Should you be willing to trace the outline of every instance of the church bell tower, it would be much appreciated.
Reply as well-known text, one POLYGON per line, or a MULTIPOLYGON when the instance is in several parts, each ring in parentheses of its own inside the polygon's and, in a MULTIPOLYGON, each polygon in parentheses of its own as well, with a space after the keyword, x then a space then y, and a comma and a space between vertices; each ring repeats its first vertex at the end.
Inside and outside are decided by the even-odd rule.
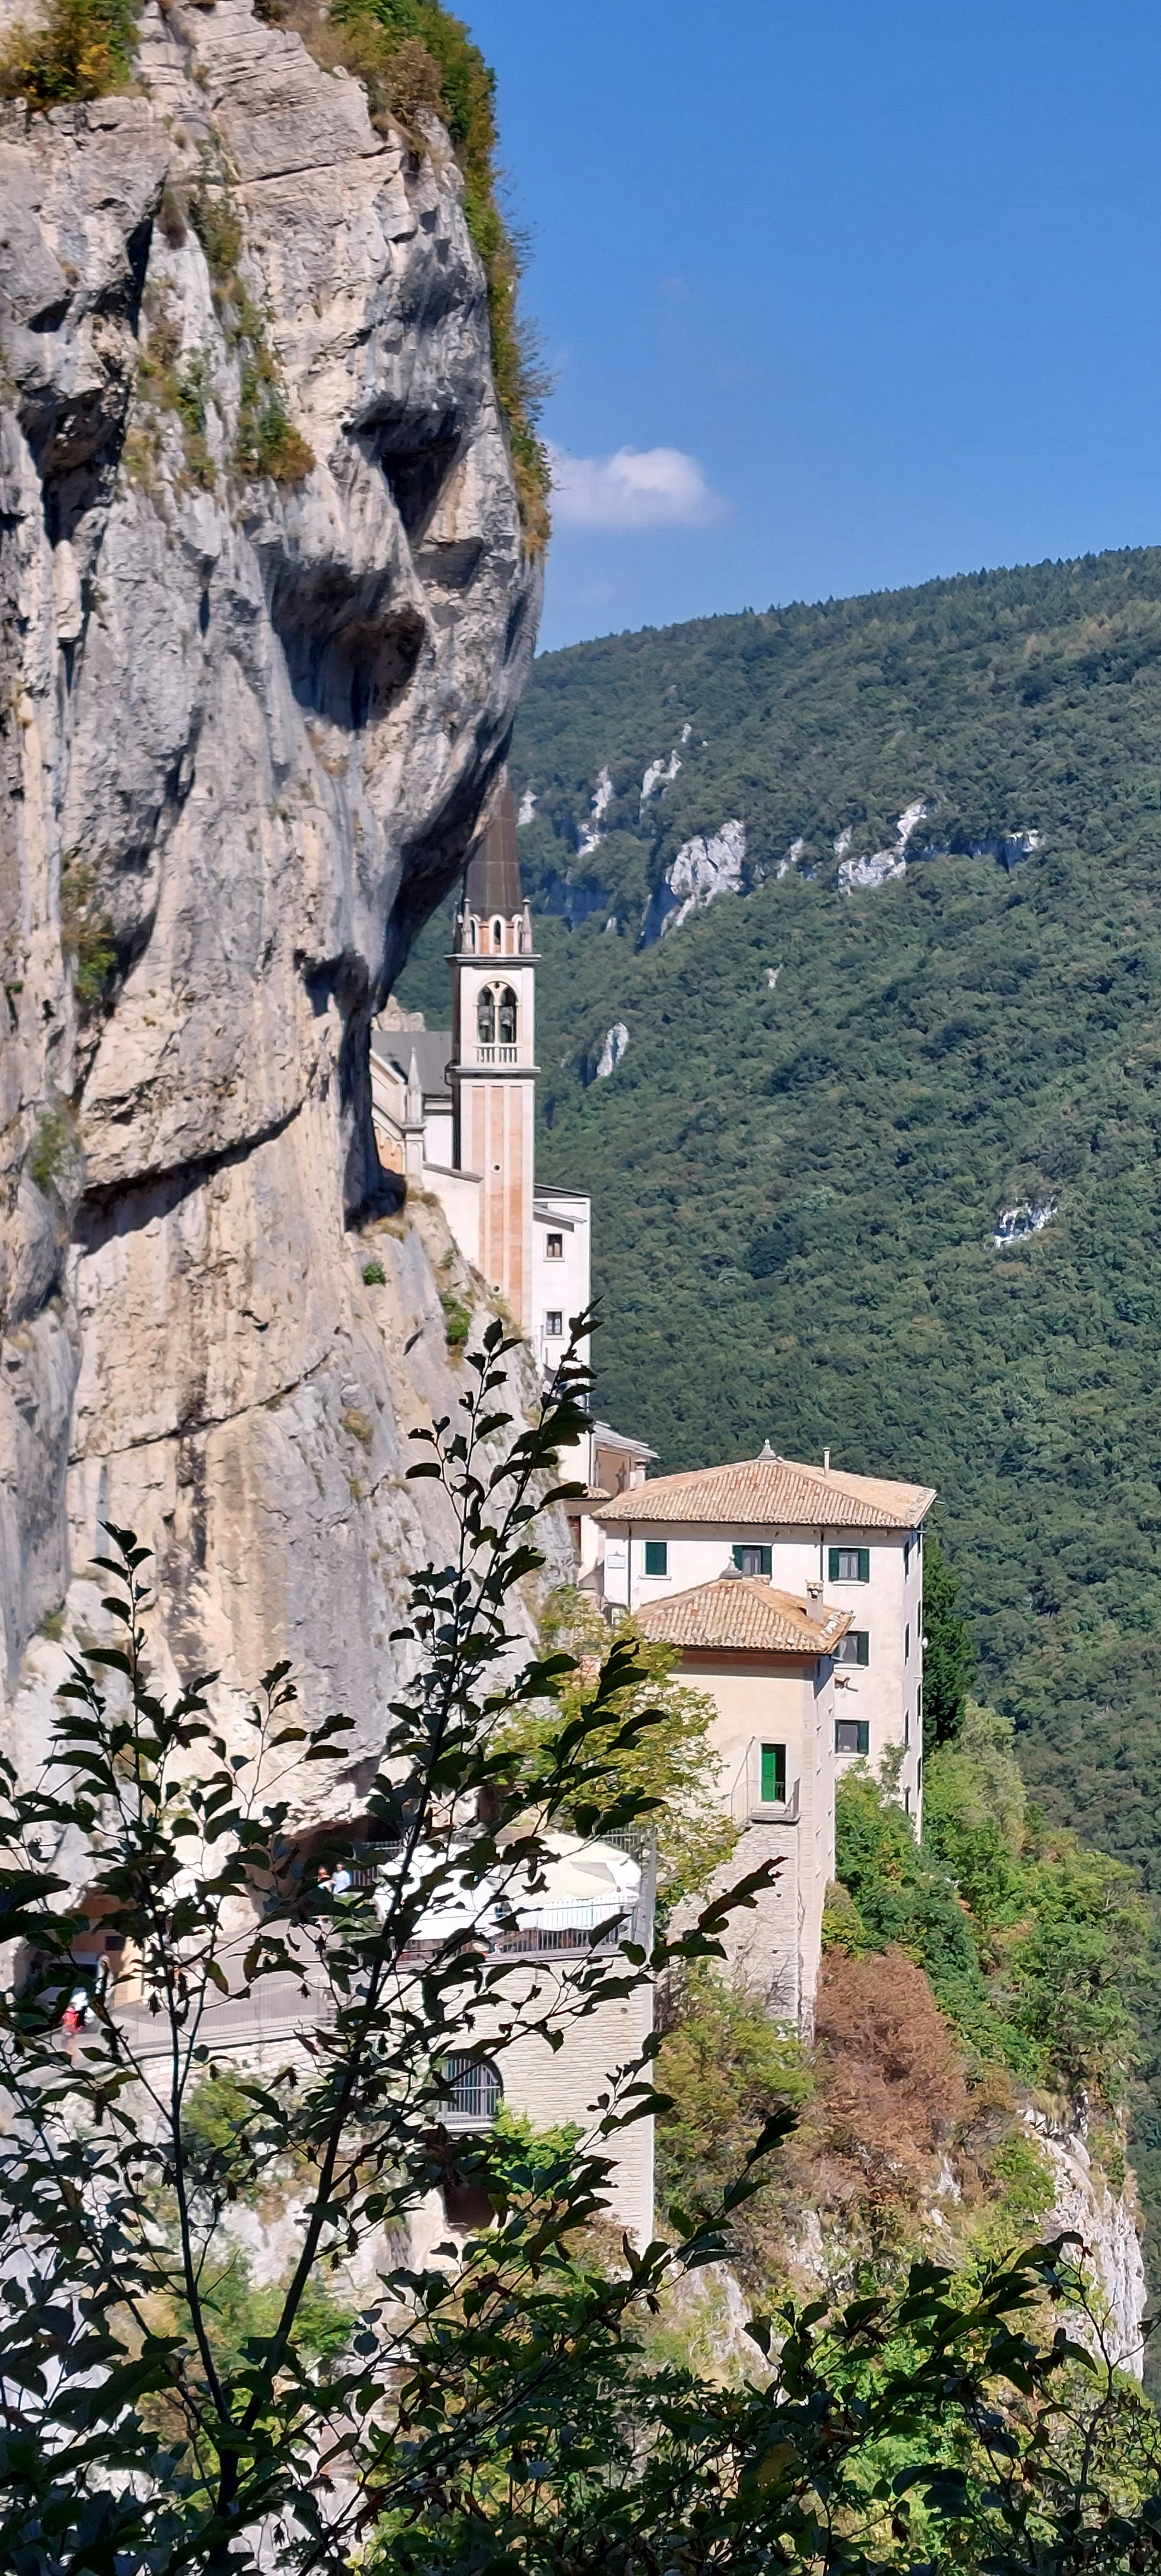
POLYGON ((522 896, 514 805, 506 779, 498 811, 468 863, 450 964, 453 988, 452 1059, 448 1069, 453 1101, 455 1166, 479 1176, 481 1181, 479 1267, 489 1284, 503 1296, 514 1322, 527 1332, 533 1321, 533 1258, 535 1023, 535 955, 529 910, 522 896))

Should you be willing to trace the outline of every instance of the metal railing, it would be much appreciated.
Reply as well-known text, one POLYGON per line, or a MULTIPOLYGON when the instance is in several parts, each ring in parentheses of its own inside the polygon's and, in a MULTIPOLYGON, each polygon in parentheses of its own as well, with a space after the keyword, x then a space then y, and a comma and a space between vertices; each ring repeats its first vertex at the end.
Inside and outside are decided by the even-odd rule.
POLYGON ((800 1780, 796 1778, 783 1800, 764 1800, 761 1795, 761 1755, 759 1738, 750 1738, 731 1788, 731 1815, 734 1823, 742 1827, 752 1821, 798 1823, 800 1811, 800 1780))
POLYGON ((475 1059, 478 1064, 515 1064, 518 1060, 518 1050, 515 1044, 477 1045, 475 1052, 475 1059))
MULTIPOLYGON (((488 1957, 573 1955, 614 1950, 624 1942, 637 1940, 639 1910, 635 1905, 614 1916, 611 1909, 603 1914, 594 1906, 590 1923, 543 1921, 529 1925, 467 1927, 466 1946, 477 1948, 488 1957)), ((450 1935, 442 1937, 413 1937, 399 1953, 401 1963, 436 1960, 447 1952, 450 1935)), ((540 1910, 545 1917, 570 1912, 575 1916, 580 1908, 544 1908, 540 1910)))

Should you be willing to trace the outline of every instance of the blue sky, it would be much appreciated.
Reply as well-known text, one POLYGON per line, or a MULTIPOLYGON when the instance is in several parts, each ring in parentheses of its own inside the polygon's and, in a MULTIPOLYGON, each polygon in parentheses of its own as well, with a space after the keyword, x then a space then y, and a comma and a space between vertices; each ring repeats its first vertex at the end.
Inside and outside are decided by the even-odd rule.
POLYGON ((517 217, 535 236, 526 290, 556 382, 543 427, 567 463, 550 561, 542 645, 711 612, 904 584, 934 575, 1161 539, 1161 11, 1149 0, 653 0, 458 0, 499 78, 500 133, 517 217))

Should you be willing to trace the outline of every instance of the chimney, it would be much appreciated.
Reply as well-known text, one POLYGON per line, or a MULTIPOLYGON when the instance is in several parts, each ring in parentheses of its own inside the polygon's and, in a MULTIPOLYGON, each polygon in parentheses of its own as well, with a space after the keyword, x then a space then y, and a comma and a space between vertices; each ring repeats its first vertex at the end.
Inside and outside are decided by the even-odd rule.
POLYGON ((823 1586, 820 1580, 807 1581, 805 1588, 807 1617, 815 1621, 821 1621, 824 1610, 823 1586))
POLYGON ((829 1447, 824 1449, 824 1456, 823 1460, 824 1472, 829 1473, 830 1469, 830 1461, 831 1453, 829 1447))

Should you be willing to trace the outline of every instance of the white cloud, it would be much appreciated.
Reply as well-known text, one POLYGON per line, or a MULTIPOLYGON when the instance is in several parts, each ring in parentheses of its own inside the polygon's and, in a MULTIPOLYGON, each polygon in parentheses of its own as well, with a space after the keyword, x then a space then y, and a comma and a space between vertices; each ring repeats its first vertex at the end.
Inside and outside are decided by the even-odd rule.
POLYGON ((658 447, 641 452, 626 445, 607 458, 577 458, 560 449, 550 447, 554 511, 558 524, 615 530, 667 525, 701 525, 714 516, 719 505, 696 458, 674 448, 658 447))

